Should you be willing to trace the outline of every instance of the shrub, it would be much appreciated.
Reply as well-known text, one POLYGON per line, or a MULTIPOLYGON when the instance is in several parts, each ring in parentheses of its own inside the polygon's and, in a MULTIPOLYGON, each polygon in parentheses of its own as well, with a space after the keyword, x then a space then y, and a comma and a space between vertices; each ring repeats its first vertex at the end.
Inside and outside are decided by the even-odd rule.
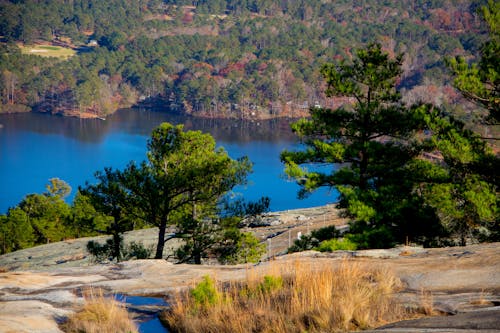
MULTIPOLYGON (((92 240, 87 243, 87 250, 91 255, 93 257, 93 261, 97 262, 101 262, 109 260, 113 260, 113 256, 114 242, 112 238, 106 240, 104 244, 92 240)), ((140 242, 138 243, 134 241, 125 246, 121 246, 120 250, 121 254, 121 258, 125 260, 129 260, 133 258, 138 259, 146 259, 151 257, 153 251, 153 247, 146 247, 140 242)), ((119 244, 123 244, 122 240, 119 244)))
POLYGON ((160 319, 172 332, 199 333, 211 332, 226 333, 268 332, 281 333, 311 333, 348 331, 372 327, 391 320, 399 320, 406 314, 402 306, 398 306, 392 299, 391 295, 400 284, 398 279, 385 269, 369 269, 356 262, 346 260, 337 267, 327 266, 315 263, 307 264, 284 265, 280 270, 273 266, 268 269, 274 272, 259 279, 258 274, 262 274, 261 267, 248 271, 246 281, 224 285, 216 283, 207 277, 190 292, 181 292, 175 297, 170 309, 160 315, 160 319), (206 305, 200 309, 200 304, 206 305))
POLYGON ((341 235, 340 231, 335 227, 337 226, 331 225, 333 226, 329 226, 318 229, 311 232, 312 237, 316 239, 320 242, 331 239, 340 237, 341 235))
POLYGON ((304 235, 299 239, 294 241, 294 245, 288 249, 288 253, 298 252, 310 250, 314 248, 319 246, 320 242, 334 238, 340 237, 340 232, 336 229, 335 225, 325 227, 312 231, 310 235, 304 235))
POLYGON ((96 241, 92 240, 88 242, 86 247, 88 252, 92 257, 93 261, 98 262, 102 262, 108 260, 112 260, 113 258, 112 251, 113 253, 113 239, 107 239, 104 245, 96 241))
POLYGON ((358 233, 353 233, 347 234, 343 237, 356 244, 358 249, 390 248, 395 246, 395 241, 393 235, 390 230, 386 227, 383 226, 375 229, 366 229, 358 233))
POLYGON ((129 316, 128 312, 122 304, 112 298, 104 296, 101 290, 95 291, 91 289, 86 298, 82 309, 74 314, 69 316, 68 319, 62 326, 63 331, 67 333, 138 333, 137 328, 129 316))
POLYGON ((124 251, 123 257, 127 259, 135 258, 138 259, 147 259, 151 257, 153 252, 153 247, 145 247, 140 241, 139 243, 132 241, 131 243, 127 245, 124 251))
POLYGON ((299 239, 295 240, 293 245, 288 249, 288 253, 298 252, 310 250, 319 245, 319 241, 315 238, 314 238, 310 235, 304 235, 299 239))
POLYGON ((267 276, 264 276, 263 280, 259 285, 258 289, 263 293, 270 293, 274 291, 279 290, 283 287, 283 278, 280 276, 265 275, 267 276))
POLYGON ((344 239, 334 239, 326 240, 320 243, 320 245, 315 249, 321 252, 331 252, 339 250, 353 251, 357 249, 357 244, 355 243, 351 240, 347 238, 342 238, 344 239))
POLYGON ((194 301, 197 306, 205 307, 209 305, 213 305, 217 303, 220 299, 220 294, 215 285, 215 281, 208 276, 204 276, 202 281, 195 286, 191 291, 191 295, 194 301))
POLYGON ((266 248, 265 244, 261 243, 257 237, 252 232, 242 232, 238 229, 234 229, 232 230, 228 229, 225 234, 226 242, 220 245, 216 251, 218 255, 218 259, 219 263, 228 264, 253 263, 257 263, 266 252, 266 248))

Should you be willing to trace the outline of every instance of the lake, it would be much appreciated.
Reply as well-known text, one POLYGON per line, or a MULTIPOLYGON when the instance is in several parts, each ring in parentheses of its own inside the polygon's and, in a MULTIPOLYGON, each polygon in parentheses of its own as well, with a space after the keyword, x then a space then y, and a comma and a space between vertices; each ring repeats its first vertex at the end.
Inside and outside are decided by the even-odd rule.
POLYGON ((6 213, 8 208, 17 205, 27 193, 43 193, 49 179, 56 177, 65 181, 73 188, 72 195, 87 181, 94 182, 94 173, 107 167, 122 169, 131 161, 141 162, 146 158, 146 143, 153 128, 164 122, 183 124, 186 130, 199 130, 210 133, 216 140, 218 145, 224 147, 233 159, 247 155, 254 164, 253 172, 249 177, 248 185, 237 187, 234 192, 248 200, 256 200, 262 196, 271 197, 271 209, 275 211, 318 206, 337 201, 337 192, 326 189, 320 189, 304 200, 297 199, 298 185, 286 178, 283 171, 284 167, 279 158, 280 152, 285 149, 297 149, 301 146, 290 129, 290 121, 282 119, 263 121, 213 120, 171 115, 165 112, 128 109, 120 110, 105 120, 68 118, 32 113, 5 115, 0 115, 0 213, 6 213))

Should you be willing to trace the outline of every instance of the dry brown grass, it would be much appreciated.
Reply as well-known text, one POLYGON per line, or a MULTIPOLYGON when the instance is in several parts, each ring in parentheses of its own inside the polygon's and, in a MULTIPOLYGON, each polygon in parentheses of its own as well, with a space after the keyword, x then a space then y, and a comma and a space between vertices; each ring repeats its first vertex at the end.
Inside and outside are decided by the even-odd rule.
POLYGON ((340 266, 316 267, 298 262, 285 269, 271 268, 266 283, 263 276, 255 271, 248 271, 246 282, 227 284, 215 283, 219 294, 215 301, 202 304, 195 299, 190 292, 178 293, 170 310, 162 314, 161 318, 171 332, 216 332, 220 333, 267 332, 283 333, 306 332, 336 332, 368 328, 401 319, 405 314, 405 310, 393 301, 392 295, 400 286, 400 281, 386 269, 369 269, 357 262, 344 260, 340 266))
POLYGON ((81 310, 69 317, 67 322, 62 327, 65 332, 70 333, 134 333, 138 332, 137 328, 129 316, 127 311, 123 305, 112 298, 104 296, 102 290, 95 290, 91 289, 85 293, 85 303, 81 310))
POLYGON ((422 314, 426 316, 432 316, 437 314, 437 313, 434 308, 434 299, 432 293, 423 289, 421 289, 420 298, 420 309, 419 309, 422 314))
POLYGON ((487 292, 483 289, 480 294, 477 298, 471 300, 470 303, 471 305, 480 306, 491 306, 495 305, 491 301, 487 299, 487 297, 490 293, 487 292))

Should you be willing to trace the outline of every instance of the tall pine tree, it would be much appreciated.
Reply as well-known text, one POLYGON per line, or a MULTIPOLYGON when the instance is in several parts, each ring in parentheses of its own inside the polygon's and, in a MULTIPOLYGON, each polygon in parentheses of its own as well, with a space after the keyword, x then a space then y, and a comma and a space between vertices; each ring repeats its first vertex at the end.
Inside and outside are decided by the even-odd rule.
POLYGON ((345 208, 345 214, 353 220, 352 231, 361 234, 363 239, 357 239, 366 247, 383 247, 392 245, 394 241, 403 241, 408 236, 414 238, 429 231, 431 226, 418 223, 418 219, 434 222, 431 210, 420 209, 419 200, 413 193, 413 180, 409 174, 408 163, 421 153, 421 146, 415 135, 424 128, 423 117, 425 107, 405 107, 395 86, 401 72, 402 54, 392 59, 376 43, 356 52, 356 57, 352 63, 342 62, 335 64, 325 64, 321 71, 327 83, 326 95, 346 98, 347 102, 336 109, 312 108, 310 119, 303 119, 294 124, 293 128, 306 146, 305 151, 284 151, 280 157, 286 165, 287 174, 296 179, 301 186, 300 196, 304 196, 321 186, 335 187, 340 193, 340 207, 345 208), (331 172, 309 171, 302 166, 333 164, 331 172))

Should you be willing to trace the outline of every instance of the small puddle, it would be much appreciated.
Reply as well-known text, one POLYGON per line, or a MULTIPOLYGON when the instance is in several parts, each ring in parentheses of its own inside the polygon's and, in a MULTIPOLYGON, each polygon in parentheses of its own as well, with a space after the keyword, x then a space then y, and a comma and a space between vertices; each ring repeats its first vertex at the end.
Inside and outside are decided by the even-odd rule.
POLYGON ((138 327, 140 333, 168 333, 168 331, 161 323, 158 317, 159 312, 163 309, 160 308, 170 306, 163 298, 159 297, 130 296, 121 294, 116 294, 115 299, 127 305, 127 310, 135 314, 135 321, 138 327))

